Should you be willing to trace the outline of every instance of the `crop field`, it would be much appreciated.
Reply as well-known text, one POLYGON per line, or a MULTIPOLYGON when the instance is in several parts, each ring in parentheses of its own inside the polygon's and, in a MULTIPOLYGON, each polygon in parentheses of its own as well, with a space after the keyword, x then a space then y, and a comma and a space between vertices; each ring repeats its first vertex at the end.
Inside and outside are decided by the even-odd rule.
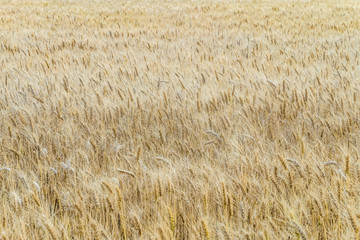
POLYGON ((57 0, 0 0, 0 239, 205 239, 291 239, 360 239, 360 1, 177 1, 137 0, 133 1, 57 0))

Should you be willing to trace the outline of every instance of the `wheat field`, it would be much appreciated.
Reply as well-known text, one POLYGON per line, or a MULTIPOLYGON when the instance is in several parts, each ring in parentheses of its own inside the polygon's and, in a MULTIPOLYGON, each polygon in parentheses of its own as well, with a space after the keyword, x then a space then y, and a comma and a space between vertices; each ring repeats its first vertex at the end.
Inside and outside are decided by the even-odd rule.
POLYGON ((360 80, 360 3, 355 1, 175 1, 140 0, 134 1, 0 0, 0 239, 153 239, 359 239, 360 219, 360 118, 359 88, 360 80))

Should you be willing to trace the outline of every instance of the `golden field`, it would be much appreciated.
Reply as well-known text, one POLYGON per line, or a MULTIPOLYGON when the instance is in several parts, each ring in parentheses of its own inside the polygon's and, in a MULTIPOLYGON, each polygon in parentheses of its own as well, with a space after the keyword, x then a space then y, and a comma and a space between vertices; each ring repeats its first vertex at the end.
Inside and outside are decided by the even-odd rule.
POLYGON ((360 118, 359 89, 360 79, 360 3, 355 1, 144 1, 74 1, 0 0, 0 239, 304 239, 360 239, 360 163, 359 157, 360 118))

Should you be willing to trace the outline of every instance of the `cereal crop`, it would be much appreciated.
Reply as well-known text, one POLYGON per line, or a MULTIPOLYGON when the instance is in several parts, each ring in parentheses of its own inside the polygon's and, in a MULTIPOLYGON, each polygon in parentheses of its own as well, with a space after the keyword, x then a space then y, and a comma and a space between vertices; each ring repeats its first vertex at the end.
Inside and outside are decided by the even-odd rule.
POLYGON ((0 0, 0 239, 280 239, 360 239, 360 101, 360 1, 304 1, 136 0, 132 1, 114 0, 0 0))

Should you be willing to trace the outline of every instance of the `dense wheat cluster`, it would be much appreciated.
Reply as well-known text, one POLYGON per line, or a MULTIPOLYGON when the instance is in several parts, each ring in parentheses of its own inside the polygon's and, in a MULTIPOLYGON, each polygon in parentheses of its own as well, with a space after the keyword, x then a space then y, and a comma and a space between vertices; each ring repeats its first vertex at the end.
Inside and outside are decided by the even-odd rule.
POLYGON ((359 21, 360 3, 353 1, 272 2, 216 1, 57 1, 18 0, 0 2, 0 239, 304 239, 358 239, 360 227, 360 118, 360 67, 360 26, 359 21))

